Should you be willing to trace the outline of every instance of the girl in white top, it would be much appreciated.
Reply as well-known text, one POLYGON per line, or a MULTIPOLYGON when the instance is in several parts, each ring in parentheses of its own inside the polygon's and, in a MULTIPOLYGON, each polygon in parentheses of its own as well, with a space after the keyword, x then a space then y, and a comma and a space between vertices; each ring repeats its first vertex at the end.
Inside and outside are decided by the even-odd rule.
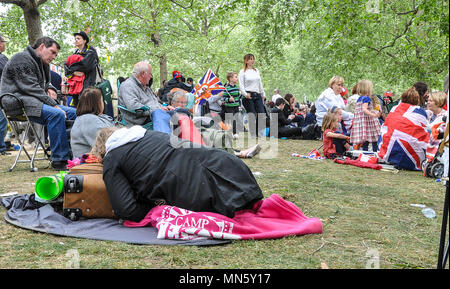
POLYGON ((244 68, 240 71, 238 75, 240 91, 245 97, 242 102, 249 116, 249 128, 252 137, 256 137, 259 134, 255 133, 265 129, 265 113, 263 98, 265 101, 266 97, 263 87, 260 74, 258 69, 254 68, 255 59, 253 54, 248 54, 244 56, 244 68), (263 118, 264 122, 259 124, 258 123, 258 118, 263 118))

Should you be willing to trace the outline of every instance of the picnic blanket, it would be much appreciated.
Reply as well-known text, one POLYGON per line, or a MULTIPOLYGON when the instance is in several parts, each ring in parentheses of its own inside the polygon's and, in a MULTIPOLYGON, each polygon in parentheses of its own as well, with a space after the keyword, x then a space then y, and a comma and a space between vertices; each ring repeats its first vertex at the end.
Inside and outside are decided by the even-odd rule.
POLYGON ((383 169, 383 166, 379 164, 377 164, 361 161, 357 160, 353 160, 349 158, 344 158, 346 159, 336 159, 333 161, 339 164, 350 165, 356 166, 362 168, 369 168, 377 170, 379 170, 383 169))
POLYGON ((124 225, 130 227, 139 227, 152 226, 158 229, 158 238, 184 240, 193 240, 213 238, 218 239, 240 240, 253 239, 269 239, 280 238, 291 235, 320 234, 323 229, 322 222, 317 218, 309 218, 303 214, 301 210, 294 204, 285 200, 278 195, 274 194, 269 197, 258 202, 250 209, 238 211, 232 219, 219 214, 208 212, 195 212, 172 206, 167 205, 155 207, 151 209, 144 219, 139 222, 124 221, 124 225))
POLYGON ((5 221, 18 227, 44 233, 63 236, 98 240, 115 241, 145 245, 174 245, 205 246, 220 245, 232 243, 228 240, 201 239, 189 240, 170 240, 157 238, 158 230, 152 227, 133 228, 124 226, 121 221, 112 219, 82 219, 78 221, 71 221, 55 211, 54 207, 50 204, 37 203, 34 199, 34 194, 26 194, 1 199, 1 204, 8 210, 4 217, 5 221))

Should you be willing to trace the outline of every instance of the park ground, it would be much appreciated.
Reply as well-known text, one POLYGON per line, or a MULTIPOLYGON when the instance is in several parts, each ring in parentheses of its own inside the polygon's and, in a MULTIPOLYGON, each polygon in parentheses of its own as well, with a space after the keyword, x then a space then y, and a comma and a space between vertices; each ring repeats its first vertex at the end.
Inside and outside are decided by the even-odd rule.
MULTIPOLYGON (((280 140, 276 143, 265 142, 260 157, 244 160, 255 175, 265 197, 276 194, 297 205, 307 216, 320 218, 323 224, 323 234, 285 237, 281 239, 252 241, 234 241, 228 244, 208 247, 135 245, 124 243, 72 238, 33 232, 10 225, 3 219, 6 209, 0 205, 0 268, 66 268, 70 262, 70 252, 78 252, 80 268, 99 268, 230 269, 238 268, 245 269, 261 268, 266 269, 316 269, 324 267, 341 269, 375 267, 387 269, 416 268, 436 268, 445 190, 443 185, 430 178, 425 178, 421 172, 405 171, 380 171, 337 164, 329 160, 314 160, 292 157, 292 153, 305 154, 321 145, 320 141, 294 140, 280 140), (410 204, 422 204, 435 210, 437 217, 430 219, 426 218, 418 207, 410 204), (269 146, 276 154, 268 153, 269 146)), ((11 172, 7 172, 15 156, 2 156, 0 160, 0 193, 17 192, 21 194, 33 193, 34 183, 39 177, 56 174, 48 166, 47 162, 37 162, 38 172, 30 172, 27 164, 20 164, 11 172)))

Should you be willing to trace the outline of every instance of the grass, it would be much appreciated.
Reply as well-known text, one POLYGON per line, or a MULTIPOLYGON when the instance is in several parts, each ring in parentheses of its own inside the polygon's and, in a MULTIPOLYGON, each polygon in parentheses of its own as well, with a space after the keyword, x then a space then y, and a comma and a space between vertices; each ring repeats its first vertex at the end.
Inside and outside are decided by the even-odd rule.
MULTIPOLYGON (((13 226, 0 219, 0 268, 66 268, 70 263, 72 250, 76 250, 80 257, 79 267, 84 268, 206 268, 224 269, 239 268, 245 269, 256 268, 320 268, 323 261, 330 268, 365 268, 373 254, 379 254, 381 268, 436 268, 445 190, 442 184, 422 176, 421 172, 403 171, 379 171, 336 164, 329 160, 318 161, 292 157, 293 152, 305 154, 320 145, 320 141, 292 140, 279 140, 277 158, 258 158, 244 160, 253 172, 261 172, 256 178, 266 197, 276 193, 294 203, 309 217, 317 217, 322 220, 324 229, 322 235, 290 236, 282 239, 251 241, 234 241, 230 244, 210 247, 133 245, 124 243, 71 238, 38 233, 13 226), (427 219, 421 212, 421 208, 411 207, 413 203, 426 205, 436 210, 437 218, 427 219)), ((37 162, 39 172, 30 172, 26 164, 19 164, 13 172, 7 172, 13 161, 13 156, 2 156, 0 160, 0 193, 15 191, 22 193, 32 193, 35 180, 41 176, 52 175, 57 173, 47 168, 47 162, 37 162)), ((0 205, 0 214, 4 216, 6 209, 0 205)))

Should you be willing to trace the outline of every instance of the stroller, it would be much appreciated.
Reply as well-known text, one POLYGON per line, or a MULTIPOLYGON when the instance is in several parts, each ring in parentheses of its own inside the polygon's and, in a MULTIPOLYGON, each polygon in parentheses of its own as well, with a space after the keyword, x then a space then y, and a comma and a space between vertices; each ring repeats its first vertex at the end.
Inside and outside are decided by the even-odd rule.
POLYGON ((442 178, 444 171, 444 163, 442 158, 442 154, 439 150, 439 147, 442 141, 444 141, 444 137, 443 137, 446 126, 446 121, 444 118, 443 121, 434 125, 431 129, 430 140, 426 150, 426 157, 424 161, 422 161, 422 167, 423 175, 426 177, 434 178, 438 179, 442 178))

